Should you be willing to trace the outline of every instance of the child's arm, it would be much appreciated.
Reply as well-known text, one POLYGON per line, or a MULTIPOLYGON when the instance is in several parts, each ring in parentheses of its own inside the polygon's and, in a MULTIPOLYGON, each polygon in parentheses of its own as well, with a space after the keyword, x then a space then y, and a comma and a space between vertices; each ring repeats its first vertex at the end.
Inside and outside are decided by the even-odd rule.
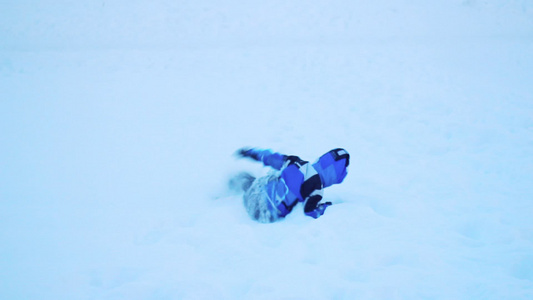
POLYGON ((236 153, 242 157, 248 157, 261 162, 266 166, 269 166, 277 170, 281 170, 288 156, 282 154, 273 152, 270 150, 259 149, 253 148, 243 148, 239 150, 236 153))

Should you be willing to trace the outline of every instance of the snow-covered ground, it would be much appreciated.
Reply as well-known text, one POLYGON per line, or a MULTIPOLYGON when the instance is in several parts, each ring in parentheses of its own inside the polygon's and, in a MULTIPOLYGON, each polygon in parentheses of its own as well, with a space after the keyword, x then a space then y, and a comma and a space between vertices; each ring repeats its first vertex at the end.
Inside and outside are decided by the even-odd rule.
POLYGON ((0 299, 529 299, 533 298, 533 7, 531 0, 376 1, 107 1, 13 1, 0 2, 0 299), (267 170, 249 161, 236 160, 231 154, 240 146, 259 146, 313 160, 331 148, 344 147, 352 154, 350 173, 343 184, 326 189, 325 198, 336 203, 317 221, 304 216, 300 206, 282 222, 267 225, 251 222, 243 208, 240 195, 232 194, 225 185, 232 174, 245 169, 262 176, 267 170))

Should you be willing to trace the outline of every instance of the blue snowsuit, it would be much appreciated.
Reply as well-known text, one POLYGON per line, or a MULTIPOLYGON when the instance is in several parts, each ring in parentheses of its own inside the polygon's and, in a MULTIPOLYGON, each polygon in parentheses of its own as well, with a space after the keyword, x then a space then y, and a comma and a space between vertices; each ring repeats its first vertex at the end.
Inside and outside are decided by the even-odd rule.
POLYGON ((251 148, 253 149, 242 149, 238 152, 241 156, 251 158, 275 169, 280 171, 278 175, 261 183, 263 191, 266 194, 269 208, 275 219, 284 217, 291 212, 298 202, 304 202, 304 213, 309 216, 316 218, 324 214, 325 210, 332 202, 320 203, 323 193, 323 189, 332 185, 341 183, 347 175, 347 168, 349 164, 349 155, 347 151, 340 148, 334 149, 324 154, 313 164, 303 160, 297 156, 289 156, 267 150, 251 148))

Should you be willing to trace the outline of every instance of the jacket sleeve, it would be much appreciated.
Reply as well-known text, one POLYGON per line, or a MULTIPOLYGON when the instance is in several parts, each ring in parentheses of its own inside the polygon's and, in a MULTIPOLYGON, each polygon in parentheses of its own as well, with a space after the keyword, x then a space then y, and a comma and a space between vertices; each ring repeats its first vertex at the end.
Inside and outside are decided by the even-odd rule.
POLYGON ((277 170, 281 170, 284 164, 287 159, 287 156, 267 149, 260 149, 252 148, 248 149, 244 148, 238 151, 238 154, 243 157, 248 157, 257 161, 262 162, 265 166, 269 166, 277 170))
POLYGON ((326 208, 332 204, 331 202, 319 203, 322 199, 322 190, 316 190, 307 198, 304 207, 304 213, 308 216, 315 218, 315 219, 319 217, 324 214, 326 208))

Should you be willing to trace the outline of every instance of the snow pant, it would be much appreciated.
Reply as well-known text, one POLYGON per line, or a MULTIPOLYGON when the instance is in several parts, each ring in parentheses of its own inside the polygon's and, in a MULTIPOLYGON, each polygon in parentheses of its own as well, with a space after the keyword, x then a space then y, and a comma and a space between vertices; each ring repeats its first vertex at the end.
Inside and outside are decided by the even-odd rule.
POLYGON ((271 174, 254 180, 249 189, 244 193, 243 200, 245 208, 250 217, 255 220, 262 223, 272 223, 284 217, 288 212, 279 209, 280 205, 284 200, 288 192, 288 189, 283 180, 277 175, 271 174))

